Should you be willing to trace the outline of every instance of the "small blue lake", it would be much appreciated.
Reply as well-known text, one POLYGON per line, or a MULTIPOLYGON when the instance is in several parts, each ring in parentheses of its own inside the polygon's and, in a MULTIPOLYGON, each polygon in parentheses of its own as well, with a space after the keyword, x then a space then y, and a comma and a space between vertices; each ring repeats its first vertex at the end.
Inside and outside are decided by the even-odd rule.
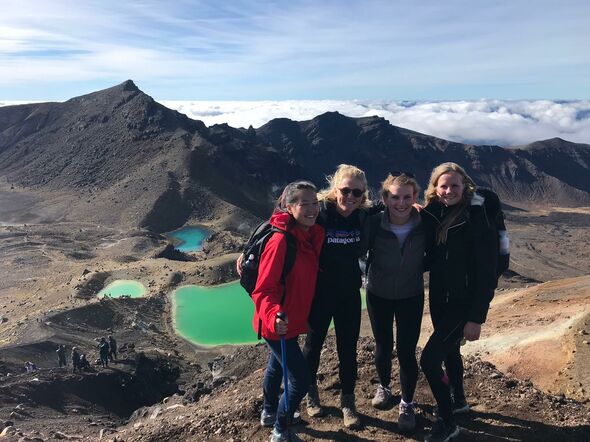
POLYGON ((210 236, 210 232, 206 229, 194 226, 187 226, 180 229, 168 233, 165 235, 171 238, 176 249, 182 252, 195 252, 200 250, 204 241, 210 236))

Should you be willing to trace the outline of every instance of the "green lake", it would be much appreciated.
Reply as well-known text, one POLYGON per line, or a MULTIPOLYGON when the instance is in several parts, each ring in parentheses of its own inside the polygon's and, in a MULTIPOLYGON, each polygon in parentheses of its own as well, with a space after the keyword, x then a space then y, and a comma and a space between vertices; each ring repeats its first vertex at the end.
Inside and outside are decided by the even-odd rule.
POLYGON ((110 284, 98 293, 98 297, 103 297, 107 296, 115 298, 121 297, 126 295, 133 298, 144 296, 147 291, 143 284, 136 281, 130 280, 117 280, 110 284))
MULTIPOLYGON (((181 287, 174 292, 174 306, 175 328, 177 333, 184 338, 196 344, 211 346, 229 344, 246 344, 258 342, 257 336, 252 327, 252 321, 254 306, 252 301, 237 281, 229 283, 210 287, 191 285, 181 287)), ((363 309, 365 308, 364 289, 361 293, 363 309)))
POLYGON ((201 249, 203 241, 209 237, 210 233, 208 230, 194 226, 187 226, 180 229, 165 234, 172 239, 176 249, 182 252, 194 252, 201 249))

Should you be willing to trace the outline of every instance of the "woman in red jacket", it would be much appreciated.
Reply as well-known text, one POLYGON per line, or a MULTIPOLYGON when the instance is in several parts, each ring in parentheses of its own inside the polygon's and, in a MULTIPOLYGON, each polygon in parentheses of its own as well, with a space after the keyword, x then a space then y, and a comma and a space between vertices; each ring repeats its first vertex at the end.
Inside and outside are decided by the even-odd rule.
POLYGON ((309 383, 308 367, 298 343, 299 334, 306 333, 308 317, 315 291, 319 257, 324 238, 324 229, 315 223, 319 212, 319 207, 315 186, 307 181, 299 181, 290 184, 285 188, 270 219, 270 223, 276 228, 283 230, 294 237, 296 245, 296 253, 293 267, 285 279, 285 288, 281 282, 281 278, 287 247, 287 239, 283 233, 274 233, 268 241, 261 256, 257 281, 252 297, 256 307, 252 325, 257 332, 261 323, 261 334, 270 349, 270 356, 263 383, 264 404, 261 419, 263 425, 274 425, 271 442, 289 441, 287 423, 308 391, 309 383), (283 375, 281 363, 281 336, 285 336, 287 366, 289 378, 289 390, 287 399, 283 393, 279 399, 280 388, 283 375), (281 311, 287 316, 284 320, 278 317, 281 311), (285 407, 286 400, 290 416, 286 416, 285 407), (281 305, 284 290, 284 301, 281 305))

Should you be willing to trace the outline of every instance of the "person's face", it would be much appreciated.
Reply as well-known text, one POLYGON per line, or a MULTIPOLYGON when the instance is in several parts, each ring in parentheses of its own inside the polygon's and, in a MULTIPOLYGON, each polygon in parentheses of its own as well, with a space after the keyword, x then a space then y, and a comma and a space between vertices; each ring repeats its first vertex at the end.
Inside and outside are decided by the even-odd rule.
POLYGON ((299 195, 296 203, 287 205, 287 210, 293 217, 297 224, 297 227, 307 230, 315 224, 319 211, 319 205, 316 192, 310 189, 303 189, 299 191, 299 195))
POLYGON ((437 182, 436 191, 437 196, 440 202, 447 206, 447 207, 452 206, 460 202, 463 196, 463 193, 465 188, 462 177, 458 172, 449 172, 440 176, 437 182))
POLYGON ((345 177, 339 183, 336 190, 336 204, 337 210, 342 216, 347 216, 362 205, 365 188, 361 180, 353 177, 345 177))
POLYGON ((417 196, 413 186, 408 184, 402 185, 393 184, 387 188, 388 194, 383 196, 383 200, 388 209, 390 223, 400 225, 407 223, 411 216, 413 204, 416 203, 417 196))

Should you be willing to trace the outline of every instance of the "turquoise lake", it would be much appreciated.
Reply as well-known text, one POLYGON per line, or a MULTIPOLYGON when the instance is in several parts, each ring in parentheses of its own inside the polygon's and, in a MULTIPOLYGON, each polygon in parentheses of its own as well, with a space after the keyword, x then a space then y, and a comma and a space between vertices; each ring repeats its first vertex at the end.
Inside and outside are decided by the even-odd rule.
POLYGON ((144 296, 147 291, 145 287, 140 283, 136 281, 130 280, 117 280, 110 284, 98 293, 98 297, 111 296, 109 297, 117 298, 126 295, 133 298, 144 296))
POLYGON ((182 252, 194 252, 200 250, 204 241, 210 236, 210 232, 204 228, 193 226, 187 226, 180 229, 167 233, 166 236, 172 238, 176 249, 182 252))
MULTIPOLYGON (((252 327, 252 321, 254 306, 252 301, 237 281, 217 286, 207 287, 192 285, 181 287, 174 292, 174 305, 175 327, 177 333, 184 338, 196 344, 210 346, 230 344, 246 344, 258 342, 257 336, 252 327)), ((364 291, 362 291, 362 304, 365 309, 365 300, 364 291)))

